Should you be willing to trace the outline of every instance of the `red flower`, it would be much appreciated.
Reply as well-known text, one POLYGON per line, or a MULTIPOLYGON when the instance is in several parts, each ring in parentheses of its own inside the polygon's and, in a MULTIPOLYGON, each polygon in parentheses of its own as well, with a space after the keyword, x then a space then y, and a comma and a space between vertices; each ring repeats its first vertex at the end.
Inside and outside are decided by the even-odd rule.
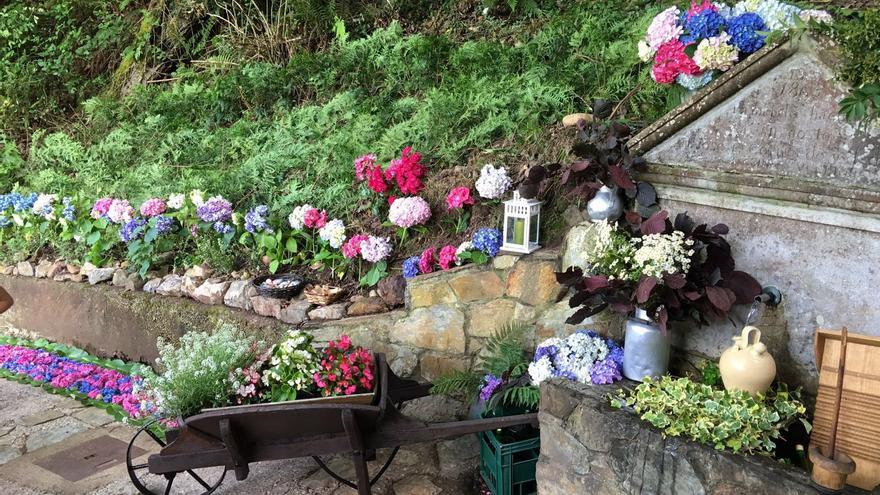
POLYGON ((386 192, 388 188, 385 177, 381 168, 379 165, 375 165, 366 171, 367 185, 372 191, 378 194, 382 194, 386 192))
POLYGON ((465 205, 474 205, 474 199, 472 198, 470 188, 466 187, 456 187, 449 192, 446 198, 447 208, 451 210, 461 208, 465 205))
POLYGON ((457 246, 447 245, 442 248, 439 253, 439 264, 443 270, 448 270, 453 267, 457 259, 456 254, 457 246))
POLYGON ((325 226, 328 220, 328 215, 326 211, 313 208, 306 212, 303 218, 303 223, 306 227, 319 229, 325 226))
POLYGON ((685 46, 681 41, 674 39, 663 44, 658 48, 652 70, 652 76, 659 84, 672 84, 679 74, 694 75, 699 75, 701 72, 696 63, 684 52, 685 46))
POLYGON ((400 191, 405 195, 416 195, 425 187, 420 178, 426 174, 426 169, 421 163, 421 155, 417 152, 412 152, 411 147, 405 147, 402 151, 401 157, 391 161, 389 167, 385 172, 385 179, 389 181, 395 180, 400 191))
POLYGON ((418 265, 421 273, 430 273, 433 271, 434 257, 435 248, 431 247, 424 250, 420 257, 418 265))

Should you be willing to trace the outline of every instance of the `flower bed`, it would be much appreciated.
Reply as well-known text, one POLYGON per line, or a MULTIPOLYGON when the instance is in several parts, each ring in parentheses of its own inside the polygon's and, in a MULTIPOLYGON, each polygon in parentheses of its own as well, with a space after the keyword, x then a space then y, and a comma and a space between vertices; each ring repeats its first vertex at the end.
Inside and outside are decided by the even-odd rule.
POLYGON ((145 369, 141 365, 123 362, 119 360, 104 360, 90 355, 79 349, 42 340, 30 341, 0 336, 0 376, 39 386, 54 393, 71 396, 87 404, 104 408, 119 421, 138 420, 151 413, 152 404, 144 401, 140 391, 143 385, 142 375, 145 369))

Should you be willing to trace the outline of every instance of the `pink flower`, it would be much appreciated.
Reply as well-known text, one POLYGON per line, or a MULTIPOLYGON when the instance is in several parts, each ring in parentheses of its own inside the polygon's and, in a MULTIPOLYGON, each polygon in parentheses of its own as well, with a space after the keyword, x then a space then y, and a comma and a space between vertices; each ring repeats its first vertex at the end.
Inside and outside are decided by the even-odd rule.
POLYGON ((356 177, 358 181, 362 181, 366 180, 368 170, 372 168, 376 163, 377 158, 375 154, 365 154, 355 159, 354 164, 356 177))
POLYGON ((400 158, 391 161, 389 167, 385 172, 385 179, 389 181, 393 179, 396 181, 398 187, 403 194, 412 195, 418 194, 424 187, 421 178, 426 173, 426 169, 421 163, 421 157, 420 153, 412 151, 411 147, 405 147, 402 151, 400 158))
POLYGON ((359 234, 352 237, 346 242, 343 245, 341 249, 343 256, 350 259, 355 257, 359 255, 361 251, 361 243, 369 238, 369 236, 364 234, 359 234))
POLYGON ((379 165, 375 165, 366 172, 367 182, 368 187, 374 192, 378 194, 382 194, 386 192, 388 188, 384 173, 379 165))
POLYGON ((433 272, 433 265, 435 260, 434 258, 435 248, 431 247, 424 250, 419 259, 419 269, 421 273, 429 273, 433 272))
POLYGON ((127 222, 131 220, 134 213, 134 210, 127 200, 113 199, 107 211, 107 217, 113 222, 119 224, 127 222))
POLYGON ((465 205, 474 205, 474 199, 472 198, 470 188, 466 187, 456 187, 449 192, 446 198, 447 208, 451 210, 461 208, 465 205))
POLYGON ((702 3, 698 4, 696 0, 692 0, 691 6, 688 11, 687 15, 689 20, 693 16, 706 11, 718 11, 717 7, 708 0, 702 0, 702 3))
POLYGON ((96 219, 100 218, 104 216, 108 213, 110 206, 114 200, 110 197, 105 197, 96 201, 91 212, 91 216, 96 219))
POLYGON ((399 198, 391 204, 389 211, 389 221, 393 224, 399 227, 407 228, 425 223, 431 216, 430 207, 426 201, 419 196, 399 198))
POLYGON ((439 253, 439 263, 440 267, 444 270, 448 270, 454 266, 457 259, 456 253, 457 247, 450 245, 442 247, 439 253))
POLYGON ((325 226, 329 218, 327 212, 323 210, 320 210, 313 208, 305 212, 303 222, 306 227, 319 229, 325 226))
POLYGON ((144 202, 140 207, 140 212, 142 216, 149 217, 156 216, 161 214, 165 212, 166 208, 166 204, 162 199, 158 198, 151 198, 144 202))
POLYGON ((655 56, 654 65, 652 69, 652 76, 657 83, 664 84, 669 84, 673 83, 679 74, 693 75, 697 75, 701 73, 698 65, 684 52, 685 46, 681 41, 676 39, 667 42, 660 46, 655 56))

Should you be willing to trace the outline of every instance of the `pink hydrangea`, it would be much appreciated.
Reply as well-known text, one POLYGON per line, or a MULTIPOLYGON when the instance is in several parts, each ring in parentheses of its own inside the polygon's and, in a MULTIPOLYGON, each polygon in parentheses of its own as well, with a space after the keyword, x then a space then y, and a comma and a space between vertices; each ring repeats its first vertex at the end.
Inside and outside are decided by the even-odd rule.
POLYGON ((368 238, 361 243, 361 254, 364 260, 374 263, 381 261, 388 257, 392 251, 391 243, 387 237, 368 236, 368 238))
POLYGON ((107 211, 107 217, 113 222, 118 224, 127 222, 131 220, 134 213, 134 210, 127 200, 113 199, 107 211))
POLYGON ((683 28, 679 24, 680 11, 677 7, 672 6, 655 16, 648 28, 645 40, 652 49, 657 50, 662 45, 672 40, 677 40, 683 32, 683 28))
POLYGON ((306 211, 303 218, 303 223, 306 227, 319 229, 325 226, 329 218, 327 212, 323 210, 320 210, 313 208, 306 211))
POLYGON ((352 237, 343 245, 341 249, 344 256, 349 259, 354 258, 361 253, 361 243, 369 238, 369 236, 364 234, 359 234, 352 237))
POLYGON ((397 198, 391 205, 389 209, 389 221, 393 224, 399 227, 408 228, 417 225, 424 224, 431 216, 430 206, 422 197, 415 196, 409 197, 397 198))
POLYGON ((433 265, 435 260, 434 256, 435 248, 431 247, 424 250, 420 256, 418 265, 421 273, 429 273, 433 272, 433 265))
POLYGON ((655 56, 654 65, 652 69, 652 76, 657 83, 664 84, 669 84, 673 83, 679 74, 693 75, 697 75, 701 73, 699 66, 684 52, 685 46, 682 42, 676 39, 665 43, 659 47, 655 56))
POLYGON ((692 0, 691 6, 688 10, 688 18, 706 11, 713 11, 717 12, 718 8, 709 0, 703 0, 698 4, 696 0, 692 0))
POLYGON ((447 245, 440 249, 439 256, 439 263, 440 267, 444 270, 448 270, 456 264, 457 258, 456 254, 457 246, 447 245))
POLYGON ((359 157, 354 160, 355 173, 358 181, 363 181, 367 179, 367 172, 376 164, 377 158, 375 154, 367 154, 359 157))
POLYGON ((140 207, 140 214, 146 217, 151 217, 155 216, 160 215, 165 212, 166 208, 166 203, 162 199, 158 198, 151 198, 144 202, 140 207))
POLYGON ((446 200, 447 208, 451 210, 461 208, 465 205, 474 205, 474 199, 472 198, 470 188, 466 187, 455 187, 447 194, 446 200))
POLYGON ((113 202, 113 198, 109 197, 105 197, 96 201, 91 212, 91 216, 96 219, 100 218, 104 216, 108 213, 110 206, 113 202))
POLYGON ((402 151, 400 158, 392 160, 388 168, 385 172, 385 179, 388 181, 395 180, 400 191, 404 194, 408 194, 412 195, 417 194, 423 189, 424 185, 421 180, 427 170, 421 163, 421 157, 420 153, 412 151, 411 147, 405 147, 402 151))

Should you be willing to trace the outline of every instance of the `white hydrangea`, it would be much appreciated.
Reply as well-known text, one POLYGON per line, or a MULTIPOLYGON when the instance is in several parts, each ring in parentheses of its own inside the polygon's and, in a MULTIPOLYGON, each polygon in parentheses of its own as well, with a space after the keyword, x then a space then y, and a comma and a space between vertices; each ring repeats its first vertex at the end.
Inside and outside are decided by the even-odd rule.
POLYGON ((293 212, 288 216, 288 221, 291 227, 296 230, 300 230, 304 228, 304 219, 306 212, 307 212, 315 208, 308 204, 304 204, 294 208, 293 212))
POLYGON ((556 364, 558 368, 569 371, 579 383, 591 383, 590 371, 594 362, 605 359, 609 351, 606 341, 598 336, 593 337, 583 332, 578 332, 569 336, 559 345, 556 364))
POLYGON ((330 246, 336 249, 340 248, 346 239, 345 232, 345 226, 342 220, 338 219, 334 219, 327 222, 323 227, 319 229, 319 235, 321 239, 330 244, 330 246))
POLYGON ((833 24, 833 18, 830 13, 824 10, 806 9, 800 12, 800 17, 802 21, 807 22, 811 20, 819 23, 826 24, 833 24))
POLYGON ((32 213, 43 216, 48 219, 54 218, 54 211, 52 211, 53 205, 57 198, 57 194, 39 194, 35 202, 32 207, 32 213), (49 210, 47 212, 43 210, 49 210))
POLYGON ((736 4, 732 12, 733 17, 749 12, 758 14, 764 21, 768 30, 773 31, 789 29, 795 25, 795 18, 802 12, 799 7, 776 0, 745 0, 736 4))
POLYGON ((195 206, 200 206, 204 204, 204 194, 201 190, 195 189, 190 192, 190 199, 195 206))
POLYGON ((503 196, 512 186, 512 182, 508 175, 506 170, 502 167, 495 168, 492 164, 486 164, 481 170, 480 176, 476 182, 475 187, 481 197, 487 199, 497 199, 503 196))
POLYGON ((644 40, 643 40, 638 43, 638 58, 644 62, 648 62, 652 60, 657 52, 644 40))
POLYGON ((690 239, 684 239, 684 233, 680 231, 675 231, 670 234, 653 234, 633 239, 634 245, 638 247, 633 255, 633 265, 644 275, 661 278, 664 274, 686 273, 689 271, 694 250, 689 248, 695 243, 690 239))
POLYGON ((549 379, 553 377, 553 364, 551 361, 549 356, 543 356, 542 358, 535 362, 530 363, 528 371, 533 385, 537 386, 549 379))
POLYGON ((186 198, 184 194, 180 193, 175 193, 170 195, 166 204, 169 208, 174 209, 179 209, 183 207, 186 198))

